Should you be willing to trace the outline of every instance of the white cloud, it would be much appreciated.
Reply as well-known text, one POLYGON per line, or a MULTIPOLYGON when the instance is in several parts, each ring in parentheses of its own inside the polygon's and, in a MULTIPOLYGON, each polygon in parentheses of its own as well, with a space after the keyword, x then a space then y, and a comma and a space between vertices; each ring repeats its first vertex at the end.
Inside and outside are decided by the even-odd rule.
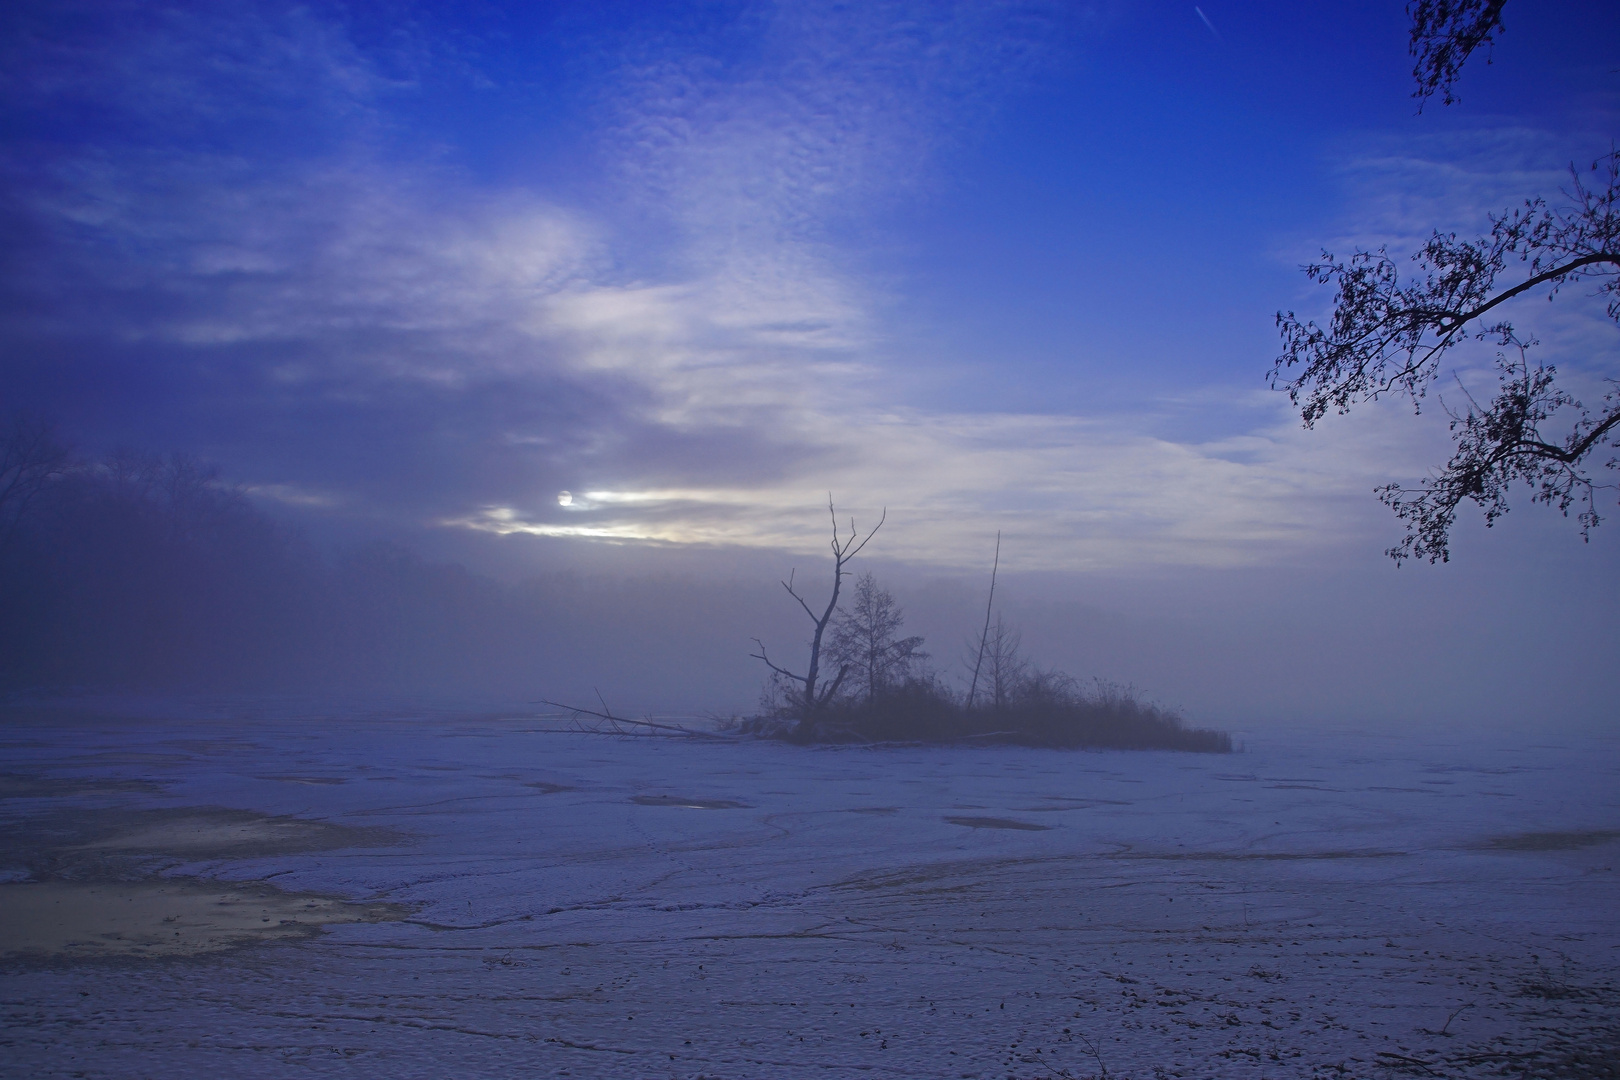
POLYGON ((1358 425, 1327 425, 1316 433, 1301 432, 1273 401, 1274 427, 1204 445, 1141 436, 1142 418, 923 413, 890 409, 807 414, 816 430, 798 435, 828 452, 801 458, 790 474, 756 486, 586 492, 578 507, 591 524, 528 521, 516 509, 458 523, 473 527, 554 535, 599 535, 677 543, 737 544, 816 552, 824 546, 826 496, 870 523, 882 507, 890 514, 883 550, 888 557, 941 566, 967 566, 982 561, 985 536, 999 529, 1008 534, 1008 565, 1021 569, 1101 569, 1147 564, 1230 566, 1290 560, 1326 545, 1364 541, 1383 523, 1370 489, 1410 463, 1416 451, 1439 452, 1432 425, 1417 425, 1389 410, 1358 425))

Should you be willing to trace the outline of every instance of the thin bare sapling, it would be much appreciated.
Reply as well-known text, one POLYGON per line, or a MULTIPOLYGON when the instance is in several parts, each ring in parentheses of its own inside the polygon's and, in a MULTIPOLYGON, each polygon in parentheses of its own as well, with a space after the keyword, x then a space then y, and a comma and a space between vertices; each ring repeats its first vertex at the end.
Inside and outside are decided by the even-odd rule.
POLYGON ((999 552, 1001 533, 999 529, 996 538, 995 552, 986 609, 985 619, 975 658, 972 677, 966 700, 966 706, 971 709, 974 703, 983 662, 988 644, 997 573, 999 568, 999 552))

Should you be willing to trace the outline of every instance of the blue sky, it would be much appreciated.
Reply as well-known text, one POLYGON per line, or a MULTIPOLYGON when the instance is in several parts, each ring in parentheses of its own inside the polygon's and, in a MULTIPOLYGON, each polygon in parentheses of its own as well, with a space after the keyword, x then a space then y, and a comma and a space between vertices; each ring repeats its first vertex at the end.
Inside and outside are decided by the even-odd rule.
MULTIPOLYGON (((1376 556, 1400 534, 1372 487, 1417 478, 1447 455, 1442 418, 1389 403, 1303 432, 1282 395, 1266 390, 1279 307, 1318 313, 1327 299, 1297 269, 1324 247, 1409 246, 1433 227, 1468 230, 1609 149, 1620 110, 1620 10, 1605 2, 1512 2, 1491 65, 1476 57, 1460 81, 1461 105, 1415 110, 1402 4, 1199 4, 1134 3, 11 4, 3 17, 4 381, 8 398, 56 414, 85 447, 182 448, 218 462, 277 511, 337 534, 538 538, 521 557, 539 565, 608 541, 628 567, 691 551, 818 552, 827 492, 865 520, 887 505, 886 559, 946 575, 979 567, 998 528, 1013 572, 1142 576, 1291 567, 1300 573, 1396 573, 1376 556)), ((1494 547, 1466 520, 1460 552, 1520 588, 1523 551, 1554 545, 1571 577, 1614 591, 1614 546, 1581 547, 1572 527, 1538 518, 1494 547)), ((1575 384, 1597 389, 1617 356, 1611 326, 1570 296, 1532 327, 1575 384)), ((1484 354, 1460 361, 1464 383, 1486 371, 1484 354)))

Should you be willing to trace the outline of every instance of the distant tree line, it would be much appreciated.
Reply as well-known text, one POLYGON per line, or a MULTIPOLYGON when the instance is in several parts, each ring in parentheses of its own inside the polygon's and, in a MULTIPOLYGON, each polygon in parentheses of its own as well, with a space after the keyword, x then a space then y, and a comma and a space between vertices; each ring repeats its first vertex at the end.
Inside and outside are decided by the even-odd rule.
POLYGON ((0 690, 90 690, 443 691, 526 698, 548 688, 547 673, 674 666, 680 650, 654 661, 656 627, 636 614, 650 608, 713 620, 696 585, 618 585, 557 575, 513 585, 483 577, 455 564, 429 562, 399 544, 376 542, 328 555, 256 507, 250 493, 192 457, 122 451, 96 460, 77 456, 41 418, 0 414, 0 690))

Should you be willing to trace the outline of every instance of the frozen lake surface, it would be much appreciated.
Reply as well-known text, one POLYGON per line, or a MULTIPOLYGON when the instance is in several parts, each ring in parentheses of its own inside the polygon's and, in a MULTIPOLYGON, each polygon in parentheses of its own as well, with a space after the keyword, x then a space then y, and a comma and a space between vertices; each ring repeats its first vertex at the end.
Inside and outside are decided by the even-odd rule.
POLYGON ((1620 760, 1614 739, 1270 734, 1232 755, 899 747, 808 749, 754 741, 723 743, 545 733, 533 719, 108 719, 16 711, 0 731, 7 843, 0 871, 0 922, 117 900, 129 912, 116 927, 64 913, 4 959, 2 1074, 10 1076, 749 1077, 1148 1077, 1620 1076, 1620 760))

